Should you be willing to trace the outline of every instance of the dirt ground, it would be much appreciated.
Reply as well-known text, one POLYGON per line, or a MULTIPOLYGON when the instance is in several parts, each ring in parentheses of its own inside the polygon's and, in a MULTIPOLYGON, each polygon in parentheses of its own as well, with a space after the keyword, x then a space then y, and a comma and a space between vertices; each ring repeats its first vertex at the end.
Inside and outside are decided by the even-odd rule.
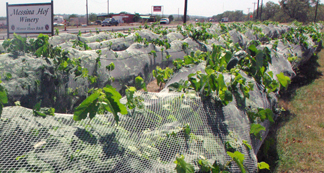
POLYGON ((162 89, 161 89, 157 83, 157 80, 156 79, 152 81, 148 84, 147 84, 146 88, 147 87, 148 92, 159 92, 164 88, 162 86, 162 89))

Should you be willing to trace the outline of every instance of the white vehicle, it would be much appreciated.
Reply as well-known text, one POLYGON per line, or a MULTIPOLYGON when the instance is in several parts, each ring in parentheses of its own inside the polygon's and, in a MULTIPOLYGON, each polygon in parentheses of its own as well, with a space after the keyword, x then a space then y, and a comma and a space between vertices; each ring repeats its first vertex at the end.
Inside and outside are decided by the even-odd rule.
POLYGON ((59 26, 64 25, 64 20, 63 16, 54 16, 53 26, 54 25, 55 26, 59 26))
POLYGON ((167 18, 163 18, 160 20, 160 24, 169 24, 169 19, 167 18))
POLYGON ((223 17, 221 20, 221 22, 228 22, 229 20, 229 18, 227 17, 223 17))

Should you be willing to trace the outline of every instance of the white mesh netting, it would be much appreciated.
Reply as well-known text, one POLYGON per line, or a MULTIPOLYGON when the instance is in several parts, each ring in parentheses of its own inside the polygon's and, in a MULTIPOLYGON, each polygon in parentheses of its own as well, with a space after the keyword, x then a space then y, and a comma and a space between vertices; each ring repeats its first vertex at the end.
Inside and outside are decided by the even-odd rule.
MULTIPOLYGON (((200 170, 197 163, 200 158, 204 157, 211 163, 225 164, 230 158, 225 151, 241 151, 244 155, 244 165, 249 172, 257 172, 257 161, 256 154, 263 142, 250 134, 250 122, 246 112, 246 108, 261 108, 275 110, 277 106, 277 93, 266 93, 262 87, 241 71, 241 75, 254 84, 254 90, 250 92, 250 99, 242 100, 240 96, 233 95, 234 100, 224 107, 212 99, 202 100, 196 94, 172 93, 166 87, 161 93, 137 93, 137 96, 143 97, 145 106, 143 109, 128 110, 128 115, 119 115, 120 119, 118 127, 112 114, 97 115, 91 121, 88 119, 77 122, 72 119, 73 114, 55 114, 55 116, 40 117, 34 116, 32 109, 17 106, 4 108, 0 121, 0 173, 19 172, 175 172, 175 161, 178 154, 184 156, 185 161, 195 166, 195 171, 200 170), (184 133, 189 125, 191 134, 184 133), (242 143, 247 143, 251 145, 251 149, 242 143)), ((225 36, 208 40, 209 44, 199 43, 189 38, 185 38, 179 33, 169 34, 164 38, 171 42, 171 48, 166 52, 171 55, 171 60, 167 62, 163 60, 166 55, 161 51, 159 46, 152 45, 146 46, 139 43, 133 43, 134 35, 124 38, 113 39, 111 45, 103 39, 112 39, 112 35, 103 34, 83 39, 90 41, 89 46, 95 49, 102 49, 102 67, 98 86, 103 86, 107 84, 108 75, 105 68, 110 62, 114 62, 117 69, 110 74, 119 80, 111 84, 119 90, 125 85, 132 86, 135 76, 142 76, 148 82, 151 78, 151 71, 158 65, 167 65, 177 58, 181 58, 192 50, 211 51, 211 44, 221 45, 225 46, 225 36), (158 57, 148 54, 155 49, 158 57), (187 43, 190 48, 182 49, 183 43, 187 43), (104 43, 93 43, 97 39, 104 43)), ((53 67, 47 64, 42 60, 27 55, 13 58, 8 54, 1 54, 0 58, 4 71, 12 73, 12 79, 3 82, 8 92, 10 103, 19 100, 26 106, 33 107, 38 99, 51 100, 55 96, 48 93, 52 87, 51 83, 55 82, 53 75, 49 73, 53 67), (20 74, 19 70, 25 68, 22 62, 28 62, 24 73, 20 74), (36 81, 41 81, 43 87, 39 88, 36 81)), ((307 34, 305 43, 309 46, 304 47, 299 44, 279 42, 276 49, 271 51, 272 63, 268 66, 274 75, 282 72, 290 78, 296 76, 288 59, 288 55, 293 55, 300 57, 300 62, 309 60, 313 54, 321 50, 321 41, 314 42, 307 34)), ((82 57, 83 64, 91 71, 96 67, 95 59, 98 55, 95 51, 74 49, 70 40, 77 38, 68 34, 51 38, 53 43, 69 50, 72 57, 82 57)), ((226 34, 234 42, 245 48, 252 41, 259 38, 250 30, 242 34, 234 29, 226 34)), ((190 68, 182 68, 166 85, 186 79, 188 75, 199 70, 204 72, 204 63, 190 68)), ((275 38, 287 31, 289 27, 262 26, 268 37, 275 38)), ((66 90, 68 86, 74 88, 83 87, 85 93, 89 85, 87 79, 80 79, 76 81, 71 78, 62 85, 66 90)), ((56 105, 56 108, 68 109, 63 105, 69 105, 71 111, 74 105, 69 100, 68 94, 59 92, 57 99, 61 99, 59 103, 68 103, 56 105)), ((159 36, 148 31, 142 32, 137 32, 149 40, 159 36)), ((270 126, 269 121, 260 122, 268 130, 262 133, 262 139, 264 139, 270 126)), ((258 46, 259 50, 267 46, 270 50, 274 43, 274 40, 258 46)), ((213 25, 208 32, 221 34, 219 26, 213 25)), ((229 172, 240 172, 234 162, 229 172)), ((224 73, 225 81, 231 80, 231 75, 224 73)), ((243 51, 234 51, 234 55, 238 58, 243 51)), ((126 99, 122 98, 121 102, 126 103, 126 99)), ((82 98, 83 94, 75 97, 82 98)))
MULTIPOLYGON (((241 142, 245 140, 251 143, 249 131, 249 121, 241 109, 235 107, 235 100, 226 107, 221 107, 211 102, 202 102, 199 97, 192 95, 158 93, 140 94, 145 100, 145 109, 130 110, 128 115, 124 116, 120 115, 120 123, 116 127, 113 115, 98 115, 91 121, 87 120, 76 123, 69 114, 58 114, 44 118, 34 116, 32 110, 18 106, 14 107, 6 107, 3 112, 0 123, 0 154, 0 172, 7 172, 15 171, 20 172, 42 172, 46 171, 53 172, 174 172, 176 154, 184 154, 186 162, 195 163, 202 155, 211 162, 225 163, 229 159, 226 155, 225 145, 229 145, 241 151, 246 157, 244 164, 251 172, 255 171, 257 161, 253 151, 246 148, 241 142), (184 128, 188 123, 192 132, 189 136, 185 135, 184 128)), ((238 171, 234 165, 232 172, 238 171)))

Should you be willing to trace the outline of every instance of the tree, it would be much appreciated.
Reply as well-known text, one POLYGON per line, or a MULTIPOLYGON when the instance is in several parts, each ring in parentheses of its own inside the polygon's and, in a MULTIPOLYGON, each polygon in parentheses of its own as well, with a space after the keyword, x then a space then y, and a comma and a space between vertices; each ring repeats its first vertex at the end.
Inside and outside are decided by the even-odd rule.
POLYGON ((91 13, 89 16, 89 21, 96 21, 97 19, 97 15, 95 13, 91 13))
POLYGON ((134 18, 133 16, 133 20, 134 22, 138 22, 140 20, 140 16, 139 13, 135 13, 134 18))
POLYGON ((314 22, 318 21, 317 20, 318 9, 319 3, 320 0, 312 0, 312 4, 315 4, 315 15, 314 22))
POLYGON ((75 14, 73 14, 69 16, 69 20, 70 18, 74 18, 79 17, 75 14))
POLYGON ((262 19, 265 20, 280 21, 282 19, 283 15, 284 15, 282 10, 279 4, 277 4, 273 2, 270 1, 266 3, 265 7, 263 7, 262 11, 263 11, 262 15, 262 19))
POLYGON ((292 19, 294 19, 300 22, 306 22, 308 19, 309 15, 310 3, 312 1, 308 0, 281 0, 280 3, 281 6, 284 13, 290 17, 292 19))
POLYGON ((318 4, 317 19, 316 17, 317 21, 323 21, 324 19, 324 5, 322 4, 318 4))
POLYGON ((168 17, 170 22, 174 20, 174 19, 173 15, 169 15, 169 17, 168 17))
MULTIPOLYGON (((186 18, 187 20, 188 22, 190 20, 190 16, 188 14, 186 18)), ((185 16, 181 16, 182 22, 184 18, 184 17, 185 16)))
POLYGON ((243 21, 247 19, 246 17, 247 17, 245 13, 244 15, 242 10, 237 10, 235 11, 225 11, 224 13, 220 14, 217 15, 212 17, 214 21, 222 21, 220 20, 224 17, 228 17, 229 19, 229 21, 234 21, 238 22, 239 21, 243 21))
POLYGON ((156 15, 158 16, 155 16, 156 21, 160 21, 162 17, 163 16, 156 15))

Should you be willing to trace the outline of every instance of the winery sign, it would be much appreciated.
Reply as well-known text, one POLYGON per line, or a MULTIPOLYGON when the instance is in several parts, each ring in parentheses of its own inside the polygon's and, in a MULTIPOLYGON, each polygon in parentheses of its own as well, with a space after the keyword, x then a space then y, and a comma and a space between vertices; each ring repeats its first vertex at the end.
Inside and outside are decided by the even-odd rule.
POLYGON ((14 34, 12 33, 21 34, 37 34, 41 33, 48 34, 52 34, 53 36, 53 1, 49 2, 51 3, 44 3, 22 4, 8 4, 8 1, 7 4, 7 27, 8 25, 7 33, 9 39, 9 34, 14 34))

